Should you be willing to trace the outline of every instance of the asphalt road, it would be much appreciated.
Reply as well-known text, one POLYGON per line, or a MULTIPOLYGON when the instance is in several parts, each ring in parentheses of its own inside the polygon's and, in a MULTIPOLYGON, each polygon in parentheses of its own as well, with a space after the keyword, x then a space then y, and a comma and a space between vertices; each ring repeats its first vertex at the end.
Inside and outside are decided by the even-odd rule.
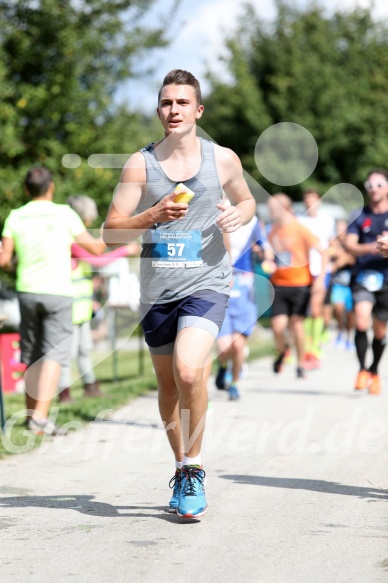
POLYGON ((270 358, 252 363, 241 385, 242 399, 237 402, 228 401, 226 393, 209 387, 210 400, 202 459, 207 473, 208 514, 199 521, 186 521, 166 512, 170 493, 168 482, 174 472, 173 461, 158 417, 156 394, 140 398, 118 413, 103 412, 98 421, 63 438, 58 437, 30 453, 12 456, 0 462, 0 580, 6 583, 65 582, 178 581, 192 582, 335 583, 388 582, 388 456, 387 452, 388 352, 382 362, 383 393, 380 397, 354 394, 352 387, 357 368, 354 354, 327 349, 322 369, 310 372, 307 379, 296 379, 294 365, 287 365, 281 375, 272 374, 270 358))

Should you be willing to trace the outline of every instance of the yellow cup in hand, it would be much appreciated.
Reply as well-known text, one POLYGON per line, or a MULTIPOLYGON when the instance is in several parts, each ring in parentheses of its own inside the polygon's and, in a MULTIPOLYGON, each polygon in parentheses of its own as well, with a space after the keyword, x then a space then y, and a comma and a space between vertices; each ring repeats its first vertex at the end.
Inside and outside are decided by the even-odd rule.
POLYGON ((189 204, 193 198, 195 194, 194 192, 187 187, 182 183, 181 183, 176 186, 174 192, 177 196, 173 199, 175 203, 185 203, 189 204))

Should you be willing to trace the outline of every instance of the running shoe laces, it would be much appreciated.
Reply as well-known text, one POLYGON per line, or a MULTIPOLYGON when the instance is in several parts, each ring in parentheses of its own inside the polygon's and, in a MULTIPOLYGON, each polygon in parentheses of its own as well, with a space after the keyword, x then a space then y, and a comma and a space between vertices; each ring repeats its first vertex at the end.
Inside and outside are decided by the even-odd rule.
POLYGON ((176 471, 174 475, 171 479, 169 483, 169 487, 173 490, 171 498, 169 504, 169 512, 175 512, 178 506, 179 500, 180 486, 182 478, 182 472, 180 469, 176 469, 176 471))
POLYGON ((205 472, 200 466, 192 465, 187 465, 182 467, 182 478, 180 483, 181 485, 179 497, 179 503, 177 509, 178 516, 186 518, 195 519, 203 516, 206 512, 208 507, 205 494, 205 472))
POLYGON ((183 488, 182 493, 186 496, 196 496, 198 493, 198 488, 203 490, 205 482, 205 471, 198 466, 184 466, 182 469, 182 474, 185 479, 183 488))
POLYGON ((178 470, 177 468, 176 472, 169 482, 169 486, 170 488, 174 488, 174 491, 179 485, 179 483, 181 479, 181 470, 178 470))

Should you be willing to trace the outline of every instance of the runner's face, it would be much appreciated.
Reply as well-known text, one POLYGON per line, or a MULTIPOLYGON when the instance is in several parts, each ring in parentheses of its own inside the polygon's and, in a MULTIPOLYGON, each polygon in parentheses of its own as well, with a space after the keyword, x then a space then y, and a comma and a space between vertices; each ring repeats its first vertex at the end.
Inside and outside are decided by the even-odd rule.
POLYGON ((283 213, 283 209, 278 201, 271 198, 269 198, 267 202, 269 210, 269 213, 272 221, 275 222, 279 221, 281 218, 283 213))
POLYGON ((307 211, 311 210, 317 212, 318 210, 318 206, 320 199, 319 195, 315 193, 309 193, 304 195, 303 200, 307 211))
POLYGON ((203 105, 198 105, 194 88, 189 85, 179 85, 171 84, 162 88, 157 113, 160 120, 165 131, 168 135, 173 133, 182 134, 189 132, 198 119, 201 117, 204 109, 203 105))
POLYGON ((384 175, 378 173, 374 173, 370 175, 365 183, 365 187, 370 201, 374 203, 378 203, 384 200, 387 201, 388 197, 388 183, 384 175))

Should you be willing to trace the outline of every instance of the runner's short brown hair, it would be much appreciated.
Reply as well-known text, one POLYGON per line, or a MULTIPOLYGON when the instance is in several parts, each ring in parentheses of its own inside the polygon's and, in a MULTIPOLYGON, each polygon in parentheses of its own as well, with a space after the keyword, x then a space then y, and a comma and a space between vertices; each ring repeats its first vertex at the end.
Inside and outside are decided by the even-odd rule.
POLYGON ((388 181, 388 171, 382 168, 375 168, 368 172, 367 177, 368 180, 372 174, 379 174, 384 176, 386 181, 388 181))
POLYGON ((200 84, 193 74, 187 71, 179 69, 174 69, 168 73, 165 77, 161 88, 158 95, 158 102, 159 104, 161 92, 164 87, 171 84, 180 85, 188 85, 192 86, 195 92, 197 100, 197 104, 200 105, 201 103, 201 91, 200 84))

